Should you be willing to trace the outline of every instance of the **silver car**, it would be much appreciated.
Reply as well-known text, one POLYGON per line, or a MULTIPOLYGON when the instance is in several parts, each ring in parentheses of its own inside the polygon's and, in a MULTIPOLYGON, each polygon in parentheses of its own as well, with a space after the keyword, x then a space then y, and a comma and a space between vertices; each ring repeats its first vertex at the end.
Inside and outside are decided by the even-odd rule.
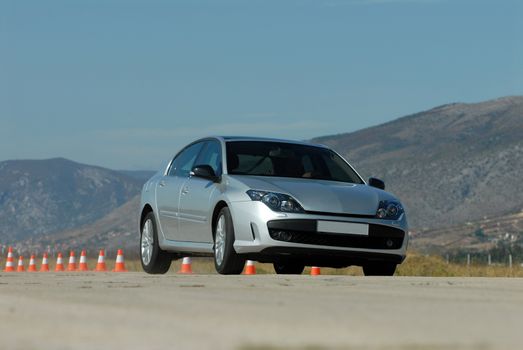
POLYGON ((143 187, 141 199, 140 228, 140 250, 143 269, 149 273, 165 273, 169 268, 172 260, 187 256, 213 256, 216 269, 220 274, 240 274, 247 259, 272 264, 277 274, 301 274, 305 266, 342 268, 352 265, 362 265, 365 275, 393 275, 397 265, 404 260, 408 243, 406 216, 400 200, 384 190, 384 182, 372 177, 368 183, 337 153, 325 146, 293 141, 246 137, 210 137, 195 141, 181 150, 166 167, 151 178, 143 187))

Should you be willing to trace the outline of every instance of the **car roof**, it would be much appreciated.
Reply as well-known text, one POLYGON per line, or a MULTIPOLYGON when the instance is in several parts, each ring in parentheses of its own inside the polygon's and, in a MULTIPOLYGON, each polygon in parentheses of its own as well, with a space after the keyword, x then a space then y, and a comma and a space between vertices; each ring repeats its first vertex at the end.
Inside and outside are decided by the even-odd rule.
POLYGON ((303 145, 312 146, 316 147, 329 148, 327 146, 310 142, 304 141, 300 141, 285 139, 272 138, 264 137, 240 136, 211 136, 215 138, 221 139, 226 142, 246 141, 269 142, 274 142, 287 143, 303 145))

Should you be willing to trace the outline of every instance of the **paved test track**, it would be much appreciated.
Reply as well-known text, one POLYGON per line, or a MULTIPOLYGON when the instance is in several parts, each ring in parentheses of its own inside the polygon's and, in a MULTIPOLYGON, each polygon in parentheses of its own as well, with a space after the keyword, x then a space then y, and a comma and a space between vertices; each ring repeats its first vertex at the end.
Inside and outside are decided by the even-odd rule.
POLYGON ((314 345, 319 349, 523 349, 523 279, 487 278, 425 278, 411 277, 373 278, 342 276, 286 276, 266 275, 244 276, 194 275, 187 276, 171 274, 160 276, 147 275, 143 273, 64 273, 34 274, 0 273, 0 349, 180 349, 233 349, 300 348, 314 345))

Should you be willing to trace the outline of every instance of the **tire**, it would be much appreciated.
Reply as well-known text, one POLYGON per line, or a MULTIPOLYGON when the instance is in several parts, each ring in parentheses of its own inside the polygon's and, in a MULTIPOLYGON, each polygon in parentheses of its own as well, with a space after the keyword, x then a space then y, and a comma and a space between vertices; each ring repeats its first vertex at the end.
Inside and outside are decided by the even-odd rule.
POLYGON ((216 271, 221 274, 240 274, 245 266, 245 259, 236 253, 233 246, 235 239, 233 223, 229 208, 224 206, 219 213, 213 229, 214 237, 214 260, 216 271))
POLYGON ((274 262, 273 265, 274 269, 277 274, 302 274, 303 270, 304 270, 305 266, 304 264, 296 261, 280 261, 278 262, 274 262))
POLYGON ((393 276, 395 272, 397 264, 393 263, 387 263, 383 262, 379 263, 373 262, 374 263, 369 263, 363 266, 363 271, 365 276, 393 276))
POLYGON ((172 254, 162 250, 159 246, 158 239, 157 227, 154 214, 153 212, 149 212, 146 216, 142 224, 140 232, 140 260, 144 271, 150 274, 165 274, 170 268, 172 260, 172 254))

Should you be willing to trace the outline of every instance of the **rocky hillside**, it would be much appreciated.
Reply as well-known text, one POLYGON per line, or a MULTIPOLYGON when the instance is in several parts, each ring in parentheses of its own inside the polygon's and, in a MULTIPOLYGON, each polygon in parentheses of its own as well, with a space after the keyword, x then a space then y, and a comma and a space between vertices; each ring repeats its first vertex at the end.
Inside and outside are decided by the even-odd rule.
POLYGON ((384 179, 388 190, 398 195, 406 205, 411 226, 415 231, 446 227, 487 218, 517 213, 523 209, 523 155, 523 96, 502 98, 481 103, 471 104, 456 103, 439 107, 356 132, 318 138, 313 141, 331 146, 348 159, 364 177, 374 176, 384 179))
POLYGON ((140 199, 138 194, 130 200, 93 223, 78 228, 32 237, 24 241, 21 241, 13 247, 20 253, 28 254, 32 252, 41 252, 45 251, 56 252, 60 251, 65 252, 71 249, 79 250, 83 248, 87 250, 88 255, 95 256, 100 248, 105 248, 107 252, 115 252, 116 249, 123 248, 127 257, 138 257, 139 242, 138 229, 138 216, 140 199))
POLYGON ((436 229, 413 233, 411 247, 417 251, 432 253, 453 252, 463 250, 470 252, 492 250, 500 246, 509 246, 520 245, 523 241, 523 211, 521 212, 502 216, 482 219, 474 222, 468 222, 449 227, 436 229))
POLYGON ((98 220, 130 200, 140 192, 143 181, 118 172, 94 166, 90 166, 77 163, 65 159, 57 158, 46 160, 16 160, 0 162, 0 243, 8 243, 80 227, 98 220))

